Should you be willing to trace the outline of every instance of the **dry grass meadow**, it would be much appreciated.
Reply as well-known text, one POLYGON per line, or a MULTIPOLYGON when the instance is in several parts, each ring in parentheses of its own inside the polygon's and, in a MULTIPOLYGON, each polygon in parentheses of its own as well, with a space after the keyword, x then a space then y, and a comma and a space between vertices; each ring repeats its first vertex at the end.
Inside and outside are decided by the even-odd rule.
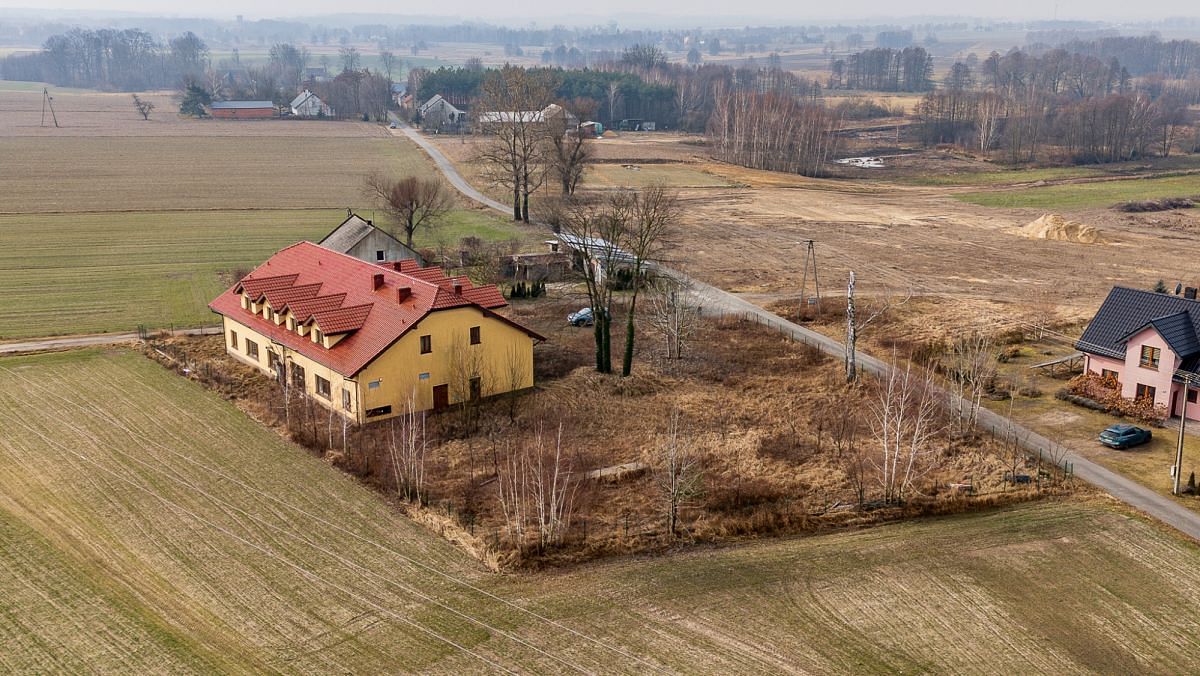
POLYGON ((268 431, 216 396, 129 351, 72 352, 0 360, 0 375, 19 386, 0 393, 0 622, 0 670, 14 672, 310 673, 320 671, 465 673, 487 671, 644 673, 649 670, 711 673, 939 671, 960 673, 1041 672, 1183 673, 1197 669, 1200 629, 1189 599, 1200 591, 1200 548, 1096 499, 1046 501, 980 514, 933 519, 823 536, 696 550, 657 560, 631 558, 550 574, 501 576, 484 573, 451 545, 404 518, 377 495, 268 431))
MULTIPOLYGON (((60 127, 40 126, 41 92, 0 89, 0 183, 5 189, 0 210, 0 293, 8 300, 0 309, 0 340, 35 336, 129 330, 140 324, 156 327, 195 325, 212 320, 206 304, 228 280, 228 272, 251 267, 277 249, 305 238, 319 238, 342 221, 348 207, 372 218, 374 206, 362 195, 363 176, 378 169, 396 175, 435 175, 430 162, 414 144, 391 135, 380 125, 347 121, 227 121, 186 119, 175 114, 178 104, 165 94, 148 95, 158 106, 148 122, 138 117, 128 95, 75 91, 54 92, 60 127)), ((472 235, 488 240, 504 240, 529 234, 461 201, 438 233, 427 233, 417 243, 428 247, 472 235)))
MULTIPOLYGON (((908 289, 928 299, 926 328, 947 324, 997 329, 1016 327, 1047 305, 1065 322, 1089 317, 1114 283, 1150 288, 1160 278, 1200 287, 1193 262, 1200 250, 1193 235, 1200 230, 1200 213, 1195 210, 1145 214, 1120 214, 1109 207, 1134 198, 1200 194, 1195 158, 1187 157, 1103 169, 1073 168, 1006 171, 994 164, 930 152, 896 160, 895 170, 841 169, 839 178, 817 179, 746 169, 709 160, 693 135, 621 134, 595 142, 599 163, 586 174, 581 189, 595 193, 643 186, 656 181, 677 189, 685 207, 671 263, 714 285, 765 302, 797 296, 801 282, 806 240, 815 240, 822 292, 843 296, 849 271, 855 270, 860 295, 904 295, 908 289), (1059 213, 1099 228, 1105 243, 1091 244, 1027 239, 1016 230, 1047 213, 1059 213), (621 165, 638 164, 637 172, 621 165)), ((444 138, 440 146, 478 186, 483 183, 472 144, 444 138)))

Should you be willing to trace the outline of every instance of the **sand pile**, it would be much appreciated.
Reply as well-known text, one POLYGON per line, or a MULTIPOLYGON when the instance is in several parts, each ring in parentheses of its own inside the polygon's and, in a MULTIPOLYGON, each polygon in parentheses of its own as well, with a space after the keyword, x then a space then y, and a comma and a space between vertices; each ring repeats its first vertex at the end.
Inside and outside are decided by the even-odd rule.
POLYGON ((1062 241, 1090 244, 1105 243, 1099 231, 1093 226, 1069 220, 1058 214, 1046 214, 1017 230, 1018 234, 1026 238, 1062 241))

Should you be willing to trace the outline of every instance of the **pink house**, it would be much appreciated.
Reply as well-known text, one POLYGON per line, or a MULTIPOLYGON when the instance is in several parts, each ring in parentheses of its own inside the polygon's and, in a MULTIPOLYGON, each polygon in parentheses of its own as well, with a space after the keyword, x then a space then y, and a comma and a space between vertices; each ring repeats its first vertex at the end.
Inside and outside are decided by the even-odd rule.
POLYGON ((1196 404, 1200 386, 1200 302, 1195 299, 1195 289, 1189 289, 1185 297, 1122 287, 1114 287, 1075 346, 1085 355, 1085 371, 1115 378, 1120 385, 1122 396, 1133 399, 1146 397, 1167 408, 1172 416, 1179 416, 1186 396, 1188 419, 1200 420, 1200 405, 1196 404))

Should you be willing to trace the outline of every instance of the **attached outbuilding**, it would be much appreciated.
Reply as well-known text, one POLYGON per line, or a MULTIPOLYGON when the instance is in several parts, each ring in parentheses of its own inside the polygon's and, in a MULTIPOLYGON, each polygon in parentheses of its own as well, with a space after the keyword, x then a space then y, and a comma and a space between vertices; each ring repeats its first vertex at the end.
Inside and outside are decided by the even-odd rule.
POLYGON ((346 254, 367 262, 380 263, 387 261, 412 260, 424 265, 425 261, 417 252, 378 227, 374 226, 371 220, 364 219, 352 213, 340 225, 322 239, 318 244, 323 247, 346 254))

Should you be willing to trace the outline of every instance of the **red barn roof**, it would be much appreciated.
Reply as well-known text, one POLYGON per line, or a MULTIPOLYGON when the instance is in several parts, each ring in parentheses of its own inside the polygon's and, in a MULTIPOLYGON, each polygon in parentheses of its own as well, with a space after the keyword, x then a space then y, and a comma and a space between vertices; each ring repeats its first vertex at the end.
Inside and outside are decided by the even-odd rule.
POLYGON ((542 336, 492 311, 507 304, 496 286, 474 287, 466 277, 447 278, 440 268, 422 268, 414 260, 373 264, 305 241, 281 250, 209 304, 210 310, 246 325, 272 340, 346 376, 353 376, 433 311, 472 306, 484 314, 509 324, 542 341, 542 336), (329 349, 315 342, 242 307, 241 298, 243 291, 257 302, 264 300, 277 312, 291 311, 299 323, 313 323, 326 335, 348 334, 329 349))

